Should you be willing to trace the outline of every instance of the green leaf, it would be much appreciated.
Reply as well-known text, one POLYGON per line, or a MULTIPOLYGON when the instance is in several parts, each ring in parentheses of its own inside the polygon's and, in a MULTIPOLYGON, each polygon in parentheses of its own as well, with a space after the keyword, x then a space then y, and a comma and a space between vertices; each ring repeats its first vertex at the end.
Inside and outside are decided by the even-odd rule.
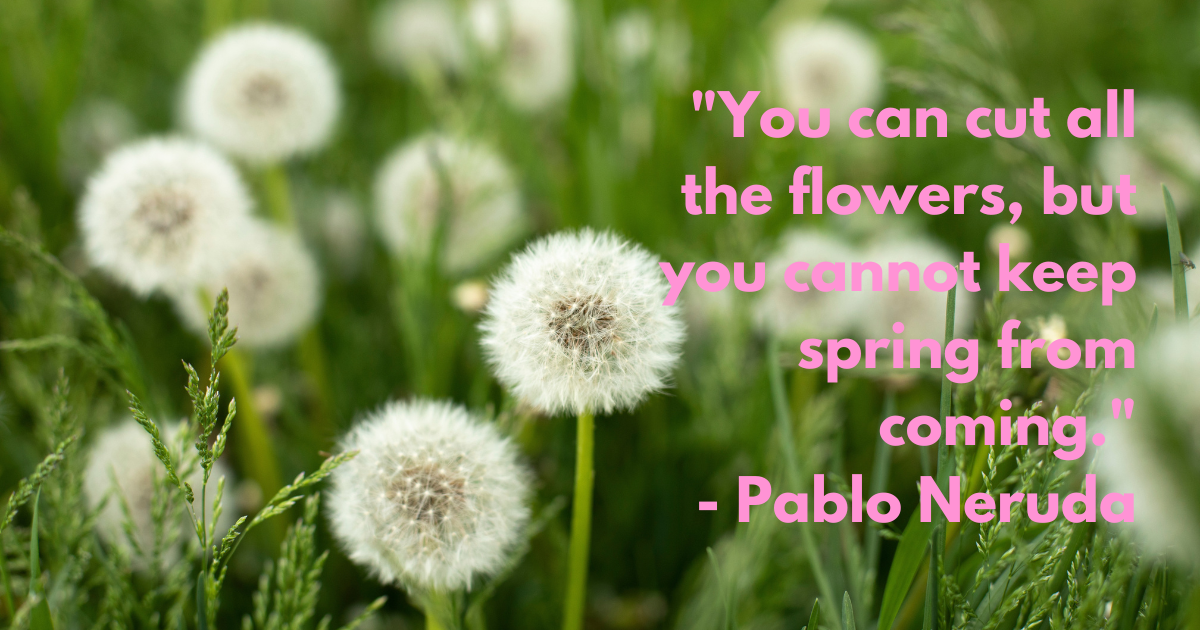
POLYGON ((814 601, 813 607, 811 612, 809 622, 804 628, 814 630, 818 630, 819 619, 820 601, 817 597, 814 601))
POLYGON ((843 630, 856 630, 856 626, 853 607, 848 591, 844 593, 843 601, 842 618, 843 630))
POLYGON ((933 523, 921 523, 919 512, 914 512, 910 518, 899 543, 887 580, 882 600, 878 629, 885 630, 890 629, 906 597, 918 570, 926 554, 927 545, 933 529, 933 523))
POLYGON ((1169 251, 1173 284, 1174 311, 1177 324, 1188 322, 1188 300, 1184 275, 1185 267, 1183 260, 1182 242, 1176 208, 1172 196, 1164 184, 1162 188, 1165 204, 1169 251))

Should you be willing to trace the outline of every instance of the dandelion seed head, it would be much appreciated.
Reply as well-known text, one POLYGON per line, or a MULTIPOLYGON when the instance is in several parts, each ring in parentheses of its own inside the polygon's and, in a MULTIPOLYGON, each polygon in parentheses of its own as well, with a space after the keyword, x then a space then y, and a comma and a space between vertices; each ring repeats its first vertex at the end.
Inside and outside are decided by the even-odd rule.
POLYGON ((199 334, 206 334, 209 306, 201 296, 210 300, 226 287, 229 293, 229 319, 231 326, 238 327, 238 340, 250 347, 276 347, 295 340, 315 319, 320 303, 320 280, 315 262, 297 235, 261 222, 248 223, 243 231, 230 237, 237 246, 220 271, 201 282, 200 288, 182 287, 172 293, 177 310, 185 324, 199 334))
POLYGON ((395 255, 427 258, 440 222, 444 224, 440 262, 444 270, 453 276, 468 272, 493 259, 526 231, 527 223, 520 194, 508 164, 485 144, 438 135, 428 135, 401 146, 387 159, 377 175, 375 185, 375 218, 383 239, 395 255))
POLYGON ((624 66, 635 66, 647 60, 653 52, 655 36, 655 27, 652 15, 644 8, 636 8, 625 11, 614 20, 610 29, 611 47, 618 63, 624 66))
MULTIPOLYGON (((753 313, 760 327, 783 339, 801 339, 813 336, 822 337, 847 333, 854 329, 861 318, 861 294, 847 291, 820 292, 812 286, 813 269, 821 262, 838 262, 847 264, 847 274, 850 262, 861 260, 861 256, 851 245, 834 235, 815 230, 800 229, 790 231, 782 237, 778 250, 765 262, 768 278, 762 291, 757 294, 753 313), (808 270, 797 271, 794 277, 797 282, 809 283, 810 291, 797 292, 788 287, 785 278, 787 267, 798 261, 808 262, 808 270)), ((751 281, 752 265, 746 264, 747 281, 751 281)), ((823 274, 825 279, 831 280, 830 274, 823 274)))
POLYGON ((775 85, 782 103, 793 111, 807 107, 814 118, 820 108, 829 108, 832 128, 843 129, 844 125, 834 123, 845 120, 857 108, 874 106, 883 94, 882 71, 883 63, 877 46, 871 38, 856 27, 834 20, 823 20, 814 22, 797 22, 781 27, 773 39, 772 60, 775 85))
POLYGON ((1097 452, 1096 469, 1103 486, 1100 492, 1132 493, 1135 498, 1135 518, 1132 527, 1139 540, 1153 553, 1167 555, 1190 567, 1200 561, 1200 502, 1191 483, 1200 473, 1200 393, 1195 386, 1195 376, 1200 370, 1200 356, 1195 351, 1200 345, 1200 330, 1185 328, 1173 328, 1161 332, 1148 343, 1138 345, 1137 369, 1125 370, 1098 395, 1091 416, 1100 419, 1095 429, 1105 435, 1105 443, 1097 452), (1131 419, 1113 419, 1110 403, 1115 398, 1133 398, 1136 402, 1131 419))
MULTIPOLYGON (((1130 181, 1138 190, 1129 197, 1138 211, 1130 219, 1146 228, 1161 228, 1165 223, 1165 204, 1161 187, 1164 183, 1170 191, 1181 218, 1191 210, 1196 200, 1188 180, 1200 179, 1200 119, 1189 105, 1178 100, 1147 97, 1138 100, 1135 112, 1137 134, 1132 138, 1101 138, 1095 143, 1094 160, 1105 185, 1118 185, 1121 175, 1130 175, 1130 181)), ((1119 213, 1117 196, 1114 191, 1112 212, 1119 213)))
POLYGON ((320 148, 328 140, 340 107, 340 97, 335 69, 324 49, 308 36, 293 29, 263 23, 231 29, 216 39, 203 50, 191 69, 184 88, 183 113, 186 124, 194 133, 234 156, 253 163, 273 163, 320 148))
POLYGON ((381 6, 376 15, 372 29, 372 45, 377 58, 389 68, 417 75, 431 70, 444 73, 459 73, 466 65, 467 54, 451 3, 440 0, 397 0, 381 6))
MULTIPOLYGON (((130 552, 133 548, 125 532, 126 515, 123 505, 128 507, 136 544, 145 553, 149 553, 155 542, 155 529, 152 513, 156 482, 165 479, 166 471, 155 455, 150 435, 134 419, 130 418, 100 432, 89 450, 83 482, 83 489, 87 503, 92 510, 100 509, 96 522, 97 531, 104 541, 130 552)), ((181 423, 158 425, 163 441, 171 452, 178 472, 188 471, 182 478, 193 487, 199 505, 203 475, 190 440, 181 445, 181 423)), ((229 470, 222 461, 216 461, 206 488, 206 522, 211 523, 219 479, 225 477, 229 488, 233 482, 229 470)), ((232 525, 235 516, 229 509, 229 501, 222 500, 224 510, 216 530, 220 536, 232 525)), ((194 539, 192 524, 185 510, 180 519, 181 541, 188 542, 194 539)), ((134 557, 134 567, 146 568, 145 558, 134 557)), ((182 496, 176 496, 176 506, 184 503, 182 496)), ((178 495, 178 489, 167 488, 166 492, 178 495)), ((170 557, 179 557, 175 551, 170 557)))
POLYGON ((355 196, 346 191, 336 190, 325 193, 320 215, 319 224, 325 247, 337 270, 345 278, 353 277, 359 272, 363 264, 365 244, 367 236, 367 227, 364 211, 355 196))
POLYGON ((500 91, 514 108, 527 112, 539 112, 562 101, 572 89, 574 78, 574 17, 571 5, 564 0, 476 0, 469 9, 469 21, 474 37, 483 51, 495 51, 500 57, 498 61, 500 91))
POLYGON ((494 284, 481 326, 483 347, 498 379, 522 399, 550 413, 590 411, 608 413, 618 409, 632 409, 649 394, 666 387, 685 334, 678 308, 661 305, 669 290, 654 255, 609 233, 585 231, 556 234, 539 240, 515 257, 494 284))
POLYGON ((248 221, 252 201, 236 170, 221 156, 204 145, 185 139, 161 138, 137 142, 115 151, 88 183, 78 213, 85 251, 90 263, 142 295, 180 283, 187 283, 212 271, 227 250, 226 235, 248 221))
POLYGON ((1031 237, 1025 229, 1017 226, 1001 223, 989 230, 987 237, 988 248, 993 254, 998 256, 1001 244, 1008 244, 1010 256, 1016 259, 1020 259, 1028 253, 1032 245, 1031 237))
POLYGON ((358 450, 358 456, 334 472, 328 510, 334 534, 353 561, 368 568, 380 581, 440 590, 469 589, 479 578, 496 573, 518 545, 528 520, 529 474, 518 461, 517 449, 494 429, 459 406, 443 401, 392 402, 365 418, 341 443, 346 450, 358 450))
POLYGON ((489 297, 488 284, 478 280, 468 280, 456 285, 453 291, 452 297, 456 307, 466 313, 474 314, 480 312, 486 305, 489 297))

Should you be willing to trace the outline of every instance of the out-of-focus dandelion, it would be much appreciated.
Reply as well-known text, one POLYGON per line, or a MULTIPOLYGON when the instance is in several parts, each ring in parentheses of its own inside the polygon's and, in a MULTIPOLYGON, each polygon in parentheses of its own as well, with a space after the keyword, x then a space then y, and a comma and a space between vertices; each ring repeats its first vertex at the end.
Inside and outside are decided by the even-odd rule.
POLYGON ((345 191, 330 191, 324 197, 324 203, 320 210, 320 231, 327 251, 338 272, 344 277, 353 277, 359 270, 362 265, 365 254, 364 248, 367 235, 366 221, 363 210, 354 196, 345 191))
MULTIPOLYGON (((765 287, 757 296, 754 307, 755 320, 762 327, 781 339, 801 339, 813 336, 821 337, 844 334, 855 329, 861 314, 861 293, 845 291, 822 292, 812 285, 813 270, 821 262, 845 263, 848 279, 849 263, 862 259, 854 248, 836 236, 816 230, 798 229, 786 233, 782 238, 777 252, 768 259, 766 266, 768 276, 765 287), (794 281, 809 284, 809 291, 799 293, 790 288, 784 280, 788 266, 800 261, 808 262, 808 270, 795 272, 794 281)), ((746 274, 754 273, 751 265, 746 265, 746 274)), ((821 276, 825 280, 832 280, 832 273, 821 276)))
POLYGON ((486 306, 489 295, 488 287, 484 282, 477 280, 467 280, 455 286, 452 297, 456 307, 466 313, 478 313, 486 306))
POLYGON ((1139 345, 1136 370, 1126 370, 1096 397, 1096 406, 1091 415, 1103 419, 1098 428, 1106 439, 1097 456, 1096 469, 1108 491, 1133 494, 1136 512, 1132 526, 1143 544, 1152 552, 1168 554, 1187 567, 1200 561, 1200 503, 1193 483, 1200 475, 1200 392, 1195 386, 1195 375, 1200 372, 1200 331, 1193 327, 1166 330, 1148 343, 1139 345), (1136 400, 1131 420, 1121 414, 1114 421, 1110 404, 1114 398, 1136 400))
POLYGON ((256 24, 233 29, 220 36, 203 50, 191 69, 186 81, 182 105, 185 122, 191 131, 225 151, 251 163, 270 164, 319 148, 328 140, 340 108, 340 96, 335 68, 324 49, 308 36, 296 30, 275 25, 256 24))
POLYGON ((425 258, 441 226, 442 237, 440 261, 444 271, 456 275, 470 271, 487 262, 511 245, 528 228, 521 198, 511 171, 504 160, 485 145, 438 135, 429 135, 400 146, 382 165, 375 182, 375 217, 384 241, 395 255, 425 258))
POLYGON ((89 262, 140 294, 191 282, 212 272, 229 250, 228 235, 250 222, 251 199, 234 167, 212 149, 187 139, 159 139, 141 141, 115 151, 89 182, 80 205, 79 218, 84 246, 89 262))
POLYGON ((124 106, 117 101, 106 99, 91 99, 73 108, 62 123, 59 134, 60 154, 60 164, 65 179, 75 185, 81 185, 110 152, 132 140, 137 133, 138 125, 134 115, 124 106))
MULTIPOLYGON (((1046 317, 1039 317, 1035 322, 1036 338, 1044 341, 1044 345, 1036 355, 1041 358, 1046 358, 1046 349, 1050 343, 1067 338, 1067 326, 1063 317, 1056 313, 1046 317)), ((1066 360, 1069 356, 1070 351, 1066 348, 1059 348, 1057 354, 1059 359, 1066 360)))
MULTIPOLYGON (((1189 105, 1174 99, 1143 98, 1138 100, 1135 112, 1137 135, 1133 138, 1102 138, 1096 142, 1094 158, 1105 185, 1117 185, 1121 175, 1129 175, 1131 183, 1138 188, 1130 197, 1138 212, 1130 218, 1145 227, 1160 228, 1165 227, 1165 208, 1161 186, 1165 184, 1171 191, 1180 217, 1191 210, 1195 200, 1194 183, 1200 179, 1200 120, 1189 105)), ((1112 213, 1118 213, 1117 197, 1114 192, 1112 213)))
POLYGON ((593 480, 594 413, 633 408, 649 394, 665 387, 684 339, 684 326, 676 308, 662 305, 668 287, 653 255, 609 233, 598 234, 586 228, 578 232, 559 233, 537 241, 515 257, 496 282, 481 325, 483 349, 498 379, 520 398, 552 414, 567 411, 577 413, 577 456, 564 621, 565 630, 581 630, 585 604, 593 480))
POLYGON ((676 309, 661 305, 668 288, 654 255, 609 233, 585 231, 556 234, 538 241, 516 256, 495 283, 481 326, 483 346, 499 380, 517 395, 549 413, 593 411, 606 413, 634 407, 649 394, 666 386, 684 336, 684 327, 676 309))
POLYGON ((571 4, 563 0, 476 0, 468 10, 468 22, 476 42, 482 51, 497 54, 499 86, 506 99, 516 109, 530 113, 542 111, 562 101, 570 92, 574 79, 574 16, 571 4))
POLYGON ((878 48, 872 39, 856 27, 834 20, 796 22, 780 27, 773 38, 772 53, 773 77, 782 103, 790 109, 808 108, 814 122, 820 108, 829 108, 832 128, 846 130, 844 122, 855 109, 874 106, 883 93, 882 71, 883 63, 878 48))
POLYGON ((450 74, 461 72, 466 65, 467 51, 452 3, 441 0, 394 0, 383 5, 378 9, 372 25, 371 40, 375 55, 387 67, 419 77, 427 73, 450 74))
MULTIPOLYGON (((84 494, 89 506, 94 510, 103 505, 96 519, 97 531, 106 542, 129 552, 134 548, 125 532, 126 508, 132 524, 133 543, 145 554, 149 554, 155 544, 155 525, 152 513, 156 485, 166 474, 154 453, 151 438, 144 428, 131 418, 100 432, 90 449, 83 481, 84 494)), ((198 504, 203 476, 190 441, 180 442, 180 424, 162 424, 159 429, 180 470, 191 471, 184 481, 193 486, 198 504)), ((217 460, 206 487, 205 521, 211 524, 220 477, 225 477, 230 488, 233 483, 226 466, 217 460)), ((223 512, 215 530, 218 537, 223 536, 233 521, 234 514, 228 511, 229 501, 222 501, 223 512)), ((185 507, 181 515, 183 522, 178 524, 182 532, 194 531, 185 507)), ((145 557, 136 556, 132 559, 136 567, 146 568, 145 557)), ((178 551, 170 551, 166 560, 178 556, 178 551)), ((190 535, 181 540, 193 540, 190 535)), ((167 528, 176 527, 168 522, 167 528)))
POLYGON ((240 233, 229 237, 238 245, 220 272, 200 282, 200 289, 182 287, 172 293, 178 312, 186 325, 198 333, 206 332, 208 307, 203 301, 204 296, 215 296, 225 287, 229 293, 229 324, 238 328, 239 341, 249 347, 276 347, 296 339, 314 320, 320 303, 320 282, 315 262, 296 234, 262 222, 252 222, 240 233))
POLYGON ((342 442, 343 449, 360 453, 333 474, 328 512, 334 534, 353 561, 366 568, 381 581, 436 592, 470 589, 478 580, 500 570, 519 543, 528 520, 529 473, 518 461, 517 449, 493 428, 461 407, 450 403, 421 400, 392 403, 367 416, 342 442))
MULTIPOLYGON (((946 292, 929 289, 921 279, 912 278, 919 284, 919 291, 909 291, 910 273, 902 270, 898 275, 900 291, 863 291, 863 332, 869 337, 882 338, 898 337, 908 339, 921 338, 944 339, 945 333, 946 292), (905 327, 903 334, 893 333, 894 322, 901 322, 905 327)), ((959 260, 942 245, 924 237, 905 236, 880 241, 868 248, 865 259, 879 264, 884 274, 884 288, 887 289, 889 263, 914 262, 922 272, 933 262, 942 261, 953 265, 959 260)), ((957 337, 967 338, 972 320, 973 296, 962 284, 960 279, 955 302, 955 333, 957 337)), ((944 280, 942 273, 937 275, 938 280, 944 280)), ((864 273, 864 284, 870 275, 864 273)))
POLYGON ((1009 256, 1020 261, 1029 252, 1032 244, 1031 239, 1027 231, 1020 227, 1007 224, 1000 224, 989 230, 987 237, 987 243, 992 254, 998 256, 1001 244, 1007 243, 1009 247, 1009 256))
POLYGON ((636 66, 649 60, 654 49, 655 30, 654 21, 649 11, 644 8, 635 8, 626 11, 615 18, 609 30, 610 36, 609 44, 614 58, 619 66, 626 67, 636 66))

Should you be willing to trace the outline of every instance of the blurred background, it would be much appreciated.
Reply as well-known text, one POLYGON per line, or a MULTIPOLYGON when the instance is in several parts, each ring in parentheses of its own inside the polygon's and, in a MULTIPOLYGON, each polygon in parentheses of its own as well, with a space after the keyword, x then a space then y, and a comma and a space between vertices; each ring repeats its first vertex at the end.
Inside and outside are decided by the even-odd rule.
MULTIPOLYGON (((248 350, 250 396, 268 426, 285 480, 316 466, 355 419, 387 401, 419 395, 453 399, 494 418, 516 439, 536 475, 535 513, 570 493, 574 455, 574 423, 525 409, 495 382, 482 358, 475 327, 492 277, 524 242, 543 234, 586 226, 613 231, 674 263, 822 260, 960 260, 964 250, 983 260, 982 293, 959 297, 957 332, 988 341, 1007 317, 1025 322, 1018 336, 1144 339, 1155 311, 1171 313, 1171 266, 1159 182, 1168 183, 1179 207, 1185 252, 1199 229, 1193 209, 1200 196, 1200 3, 1179 1, 874 1, 504 2, 325 0, 6 0, 0 15, 0 226, 38 243, 76 277, 132 344, 148 407, 159 418, 188 415, 182 361, 207 366, 208 341, 190 331, 167 296, 140 297, 88 263, 75 217, 85 184, 111 150, 144 137, 185 133, 180 92, 205 41, 244 21, 271 21, 303 31, 325 48, 337 71, 342 107, 328 144, 282 164, 296 224, 320 271, 320 305, 305 341, 248 350), (397 246, 381 220, 380 171, 394 150, 435 133, 491 151, 518 192, 506 242, 449 233, 442 253, 470 259, 460 265, 397 246), (826 182, 860 185, 1003 184, 1003 197, 1026 208, 1016 227, 971 210, 961 216, 791 215, 785 193, 796 165, 824 165, 826 182), (994 295, 996 250, 1002 241, 1023 261, 1129 261, 1138 269, 1138 288, 1103 308, 1096 293, 994 295), (770 107, 830 107, 834 126, 826 138, 731 137, 728 113, 692 110, 695 90, 762 91, 747 121, 770 107), (1139 215, 1045 217, 1040 213, 1042 165, 1054 165, 1060 183, 1115 183, 1118 174, 1133 175, 1139 215), (846 113, 858 107, 943 107, 950 115, 949 138, 856 139, 845 131, 846 113), (769 186, 777 207, 763 216, 687 215, 679 186, 712 164, 722 184, 769 186), (1075 139, 1066 131, 1066 113, 1077 107, 1104 107, 1105 88, 1137 89, 1137 140, 1075 139), (962 133, 965 114, 975 107, 1032 107, 1033 97, 1046 99, 1053 137, 979 140, 962 133)), ((861 474, 901 498, 905 513, 889 526, 822 525, 811 528, 832 593, 850 592, 863 628, 876 621, 899 534, 916 504, 915 481, 929 462, 915 446, 897 448, 879 469, 877 429, 886 401, 905 417, 938 413, 938 372, 856 373, 836 385, 795 369, 796 340, 809 336, 888 336, 892 321, 904 321, 916 335, 940 337, 946 295, 824 303, 779 293, 782 266, 768 262, 769 280, 761 294, 705 293, 690 283, 681 296, 689 337, 671 389, 629 413, 597 418, 596 492, 587 625, 593 628, 721 628, 729 606, 737 628, 801 628, 821 590, 799 534, 780 523, 736 523, 737 476, 779 474, 788 450, 780 447, 780 394, 804 473, 861 474), (718 500, 724 509, 698 513, 697 500, 718 500)), ((0 354, 0 485, 7 493, 46 453, 40 423, 60 368, 72 379, 72 406, 90 436, 127 417, 124 388, 113 367, 69 347, 19 348, 9 343, 0 354)), ((0 340, 63 336, 90 348, 97 336, 67 281, 14 250, 0 249, 0 340)), ((569 510, 555 513, 485 611, 492 628, 550 628, 559 623, 569 510)), ((1043 357, 1030 369, 985 372, 955 396, 962 413, 992 413, 999 398, 1069 410, 1100 378, 1088 370, 1050 370, 1043 357)), ((343 622, 380 594, 392 595, 372 628, 420 627, 422 618, 397 590, 376 584, 338 552, 321 523, 322 545, 332 549, 318 610, 343 622)), ((270 544, 257 538, 235 557, 222 605, 222 626, 240 621, 270 544)), ((1189 573, 1145 572, 1160 605, 1152 627, 1179 628, 1191 597, 1189 573)), ((265 216, 272 181, 258 165, 236 162, 265 216)), ((245 482, 228 491, 243 511, 260 506, 262 491, 245 482)), ((1054 610, 1102 610, 1116 595, 1091 601, 1065 595, 1054 610)), ((899 615, 900 627, 920 627, 923 595, 914 594, 899 615)), ((1111 530, 1097 537, 1097 550, 1120 535, 1111 530)), ((1013 536, 997 544, 1016 550, 1026 547, 1013 536)))

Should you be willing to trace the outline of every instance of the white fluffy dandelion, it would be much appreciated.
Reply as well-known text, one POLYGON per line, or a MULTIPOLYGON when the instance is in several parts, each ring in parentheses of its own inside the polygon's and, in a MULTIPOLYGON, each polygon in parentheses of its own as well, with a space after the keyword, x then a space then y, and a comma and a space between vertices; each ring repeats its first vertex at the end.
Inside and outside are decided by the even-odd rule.
MULTIPOLYGON (((149 553, 156 539, 152 511, 156 480, 165 479, 165 469, 154 454, 152 442, 146 430, 130 418, 101 432, 90 449, 83 481, 85 498, 93 511, 104 504, 97 518, 97 531, 106 542, 127 550, 132 549, 124 528, 128 508, 136 544, 143 552, 149 553)), ((160 431, 177 464, 177 470, 192 471, 184 480, 192 485, 198 505, 203 478, 190 440, 180 445, 180 424, 162 424, 160 431)), ((215 465, 206 488, 205 521, 211 524, 219 478, 226 477, 228 490, 233 485, 226 465, 219 461, 215 465)), ((233 521, 234 513, 228 512, 222 514, 216 530, 218 536, 224 535, 233 521)), ((191 519, 185 512, 183 517, 181 542, 193 539, 191 519)), ((139 558, 134 558, 135 566, 145 566, 139 558)), ((229 508, 229 500, 222 500, 223 510, 229 508)))
POLYGON ((183 114, 187 125, 194 133, 233 155, 253 163, 271 163, 317 149, 328 140, 338 113, 340 100, 335 69, 324 49, 307 35, 293 29, 273 25, 257 24, 230 30, 215 40, 202 51, 189 73, 183 95, 183 114))
POLYGON ((492 427, 451 402, 419 401, 390 403, 361 421, 340 445, 348 451, 357 450, 360 454, 333 473, 328 512, 334 534, 353 561, 364 566, 382 582, 439 591, 469 589, 479 579, 500 570, 519 543, 528 520, 529 474, 519 463, 516 448, 492 427))
POLYGON ((677 307, 662 306, 668 287, 654 255, 609 233, 598 234, 586 229, 575 233, 559 233, 540 240, 516 256, 496 281, 481 324, 483 348, 499 380, 521 398, 550 413, 591 411, 608 413, 618 409, 631 409, 649 394, 666 386, 685 334, 677 307))
POLYGON ((181 139, 148 139, 114 151, 89 182, 80 205, 79 218, 84 247, 90 262, 141 295, 179 283, 186 284, 212 271, 226 249, 227 234, 249 221, 251 199, 236 170, 220 155, 199 143, 181 139))
POLYGON ((872 106, 880 99, 883 89, 881 56, 873 40, 856 27, 834 20, 796 22, 781 27, 774 36, 772 52, 774 82, 782 101, 789 109, 808 108, 814 121, 819 108, 829 108, 832 129, 844 129, 847 118, 855 109, 872 106))
MULTIPOLYGON (((850 262, 862 260, 856 249, 836 236, 815 230, 798 229, 783 235, 778 251, 766 261, 767 278, 766 285, 758 295, 754 308, 756 320, 761 327, 784 339, 801 339, 813 336, 823 337, 848 333, 855 328, 860 319, 862 298, 860 293, 847 291, 820 292, 812 283, 813 271, 818 264, 824 262, 845 263, 847 278, 850 262), (797 261, 808 262, 808 270, 795 272, 795 281, 810 285, 808 291, 798 292, 788 287, 785 278, 787 268, 797 261)), ((751 280, 752 266, 746 265, 747 281, 751 280)), ((825 272, 822 279, 833 281, 832 273, 825 272)))
POLYGON ((1098 474, 1107 487, 1102 492, 1132 493, 1134 497, 1135 520, 1132 526, 1148 549, 1156 553, 1166 553, 1186 564, 1200 562, 1200 505, 1192 483, 1200 474, 1200 393, 1195 386, 1195 376, 1200 370, 1200 356, 1195 351, 1200 345, 1200 329, 1176 328, 1165 332, 1147 344, 1139 345, 1136 371, 1124 371, 1123 377, 1111 383, 1097 399, 1097 408, 1091 414, 1104 420, 1097 430, 1105 435, 1105 442, 1098 452, 1096 465, 1098 474), (1131 419, 1112 420, 1111 400, 1133 398, 1136 402, 1131 419))
POLYGON ((384 241, 394 254, 426 258, 440 222, 444 222, 440 261, 444 270, 453 275, 470 271, 497 256, 525 232, 527 225, 520 195, 513 175, 505 161, 484 144, 439 135, 427 135, 397 148, 380 169, 375 181, 375 217, 384 241))
POLYGON ((478 46, 485 52, 498 52, 499 85, 506 99, 517 109, 528 112, 538 112, 562 101, 570 92, 574 79, 574 17, 571 5, 565 0, 476 0, 468 10, 468 22, 478 46))
POLYGON ((372 46, 377 58, 389 68, 415 75, 432 71, 451 74, 460 72, 466 66, 467 52, 452 4, 444 0, 395 0, 381 6, 376 14, 372 27, 372 46))
MULTIPOLYGON (((888 291, 889 263, 914 262, 922 273, 930 263, 941 261, 953 265, 959 260, 940 244, 923 237, 897 236, 879 242, 868 248, 865 259, 879 264, 883 272, 883 291, 869 291, 870 273, 863 274, 863 331, 868 337, 881 338, 897 337, 906 339, 925 338, 944 340, 945 333, 947 292, 935 291, 925 285, 923 277, 917 281, 919 291, 909 291, 909 271, 899 271, 899 291, 888 291), (893 332, 894 322, 900 322, 906 327, 901 335, 893 332)), ((956 337, 968 339, 972 320, 973 297, 960 282, 956 292, 955 331, 956 337)), ((944 274, 938 273, 937 280, 945 280, 944 274)))
MULTIPOLYGON (((1196 200, 1190 184, 1200 178, 1200 121, 1191 106, 1176 100, 1146 98, 1138 101, 1135 111, 1137 133, 1134 138, 1102 138, 1096 142, 1094 158, 1105 184, 1117 185, 1121 175, 1129 175, 1131 183, 1138 188, 1130 197, 1138 212, 1130 217, 1141 225, 1152 228, 1165 227, 1165 205, 1161 187, 1164 183, 1169 188, 1180 216, 1190 211, 1196 200)), ((1113 193, 1113 212, 1117 213, 1117 195, 1113 193)))
POLYGON ((294 340, 315 319, 320 302, 320 282, 315 262, 297 235, 262 222, 254 222, 230 239, 236 246, 221 271, 202 281, 199 288, 182 288, 172 293, 177 310, 186 325, 199 334, 207 331, 207 317, 211 307, 201 298, 214 299, 224 287, 229 290, 229 324, 238 327, 238 339, 249 347, 275 347, 294 340))
POLYGON ((343 277, 351 277, 357 274, 362 265, 365 252, 363 247, 367 237, 367 227, 364 212, 355 196, 345 190, 332 190, 324 195, 323 206, 320 211, 320 230, 327 250, 336 268, 343 277))
POLYGON ((619 65, 626 67, 636 66, 646 61, 654 50, 655 36, 655 27, 653 17, 646 8, 635 8, 626 11, 615 18, 609 30, 611 51, 619 65))

